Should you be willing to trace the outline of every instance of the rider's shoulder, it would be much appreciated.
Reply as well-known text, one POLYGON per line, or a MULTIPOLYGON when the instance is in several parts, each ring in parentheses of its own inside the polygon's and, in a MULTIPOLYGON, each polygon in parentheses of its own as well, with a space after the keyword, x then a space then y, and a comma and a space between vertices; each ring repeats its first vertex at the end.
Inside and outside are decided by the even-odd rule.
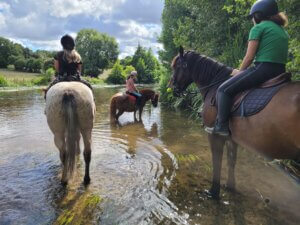
POLYGON ((60 60, 63 56, 64 52, 62 51, 58 51, 54 56, 55 61, 56 60, 60 60))

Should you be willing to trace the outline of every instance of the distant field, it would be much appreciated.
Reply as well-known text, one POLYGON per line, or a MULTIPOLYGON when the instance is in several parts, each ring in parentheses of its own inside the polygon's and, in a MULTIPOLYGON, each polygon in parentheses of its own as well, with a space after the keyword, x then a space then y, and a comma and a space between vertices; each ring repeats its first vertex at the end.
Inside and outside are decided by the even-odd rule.
POLYGON ((37 78, 37 76, 42 75, 38 73, 30 73, 24 72, 12 71, 5 69, 0 69, 0 75, 3 75, 6 79, 10 81, 17 80, 31 80, 37 78))
POLYGON ((38 79, 37 78, 41 77, 39 73, 30 73, 24 72, 12 71, 5 69, 0 69, 0 76, 2 76, 4 77, 6 81, 5 85, 1 84, 3 85, 0 84, 0 86, 8 86, 12 87, 21 86, 33 86, 34 81, 38 79))
MULTIPOLYGON (((6 85, 4 85, 0 83, 0 87, 7 86, 13 87, 18 86, 33 86, 36 80, 41 78, 41 74, 37 73, 20 72, 16 71, 12 71, 5 69, 0 69, 0 76, 3 76, 7 82, 6 85)), ((98 78, 85 77, 84 79, 88 80, 91 84, 96 85, 103 84, 106 79, 111 72, 111 69, 107 69, 109 70, 105 70, 102 74, 100 74, 98 78)))

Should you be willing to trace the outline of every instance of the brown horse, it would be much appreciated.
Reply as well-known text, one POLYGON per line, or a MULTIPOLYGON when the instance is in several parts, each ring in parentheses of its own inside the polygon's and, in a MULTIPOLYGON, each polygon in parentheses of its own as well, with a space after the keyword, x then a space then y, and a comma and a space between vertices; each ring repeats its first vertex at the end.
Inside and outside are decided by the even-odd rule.
POLYGON ((134 98, 134 97, 127 94, 119 93, 115 94, 111 99, 110 109, 111 121, 114 122, 118 121, 118 118, 125 112, 134 112, 134 119, 136 122, 136 111, 139 110, 139 119, 141 122, 141 117, 143 109, 143 108, 148 100, 151 100, 153 106, 156 107, 158 103, 158 101, 159 95, 152 90, 148 89, 143 89, 139 91, 142 96, 141 99, 140 104, 141 105, 137 106, 134 99, 133 101, 130 99, 134 98))
MULTIPOLYGON (((213 169, 213 177, 212 186, 209 193, 213 198, 219 198, 220 186, 220 177, 224 144, 227 143, 228 165, 228 175, 227 186, 229 190, 234 190, 235 184, 234 170, 236 161, 237 151, 237 144, 250 150, 253 150, 271 159, 300 159, 300 82, 290 82, 282 87, 276 94, 265 108, 258 113, 248 117, 231 117, 230 124, 231 136, 226 138, 218 135, 208 135, 210 145, 212 153, 213 169)), ((184 92, 191 83, 195 82, 201 93, 204 99, 204 105, 202 114, 204 125, 209 127, 213 126, 216 118, 217 108, 211 104, 212 94, 222 82, 230 77, 231 69, 220 63, 214 60, 191 51, 186 52, 181 48, 178 56, 174 58, 172 63, 173 75, 170 81, 170 86, 173 87, 174 95, 177 96, 184 92), (230 72, 225 73, 226 69, 230 72)))

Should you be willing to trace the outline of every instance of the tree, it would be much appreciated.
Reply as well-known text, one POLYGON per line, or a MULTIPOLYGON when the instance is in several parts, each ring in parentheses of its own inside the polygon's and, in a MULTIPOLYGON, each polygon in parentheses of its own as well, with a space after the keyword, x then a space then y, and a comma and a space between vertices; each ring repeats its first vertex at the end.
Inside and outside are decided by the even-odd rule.
POLYGON ((46 71, 50 68, 54 68, 54 59, 52 58, 48 58, 50 59, 46 59, 43 64, 43 70, 46 71))
POLYGON ((132 58, 132 65, 137 69, 138 75, 138 82, 141 83, 153 83, 155 80, 155 76, 158 75, 157 70, 159 70, 159 63, 158 61, 153 54, 151 49, 149 47, 148 51, 139 44, 132 58))
POLYGON ((123 66, 127 66, 132 65, 132 57, 130 56, 126 56, 125 58, 120 60, 120 64, 123 66))
POLYGON ((20 57, 16 58, 16 59, 13 65, 15 66, 15 70, 20 71, 24 71, 26 66, 26 62, 24 58, 23 57, 20 57))
POLYGON ((83 63, 84 73, 91 76, 96 77, 105 69, 112 65, 116 62, 119 52, 118 45, 115 38, 111 37, 106 34, 102 33, 92 29, 82 29, 78 34, 76 40, 76 47, 82 58, 83 63))
POLYGON ((107 83, 116 84, 123 84, 125 83, 126 75, 124 73, 122 65, 121 65, 119 60, 117 60, 113 67, 111 72, 106 81, 107 83))
POLYGON ((8 64, 9 64, 8 59, 12 52, 12 43, 7 39, 0 37, 0 68, 6 68, 8 64))
POLYGON ((133 66, 129 65, 125 67, 123 74, 124 74, 126 78, 129 76, 132 71, 136 71, 136 70, 133 66))

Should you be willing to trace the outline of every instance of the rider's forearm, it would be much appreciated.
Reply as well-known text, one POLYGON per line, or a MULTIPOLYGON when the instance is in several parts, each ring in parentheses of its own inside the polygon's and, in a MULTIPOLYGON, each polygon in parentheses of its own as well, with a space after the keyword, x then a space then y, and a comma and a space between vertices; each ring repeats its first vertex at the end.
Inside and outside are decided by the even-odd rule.
POLYGON ((243 71, 244 70, 248 68, 252 63, 253 62, 253 58, 251 57, 249 57, 245 56, 239 70, 243 71))

